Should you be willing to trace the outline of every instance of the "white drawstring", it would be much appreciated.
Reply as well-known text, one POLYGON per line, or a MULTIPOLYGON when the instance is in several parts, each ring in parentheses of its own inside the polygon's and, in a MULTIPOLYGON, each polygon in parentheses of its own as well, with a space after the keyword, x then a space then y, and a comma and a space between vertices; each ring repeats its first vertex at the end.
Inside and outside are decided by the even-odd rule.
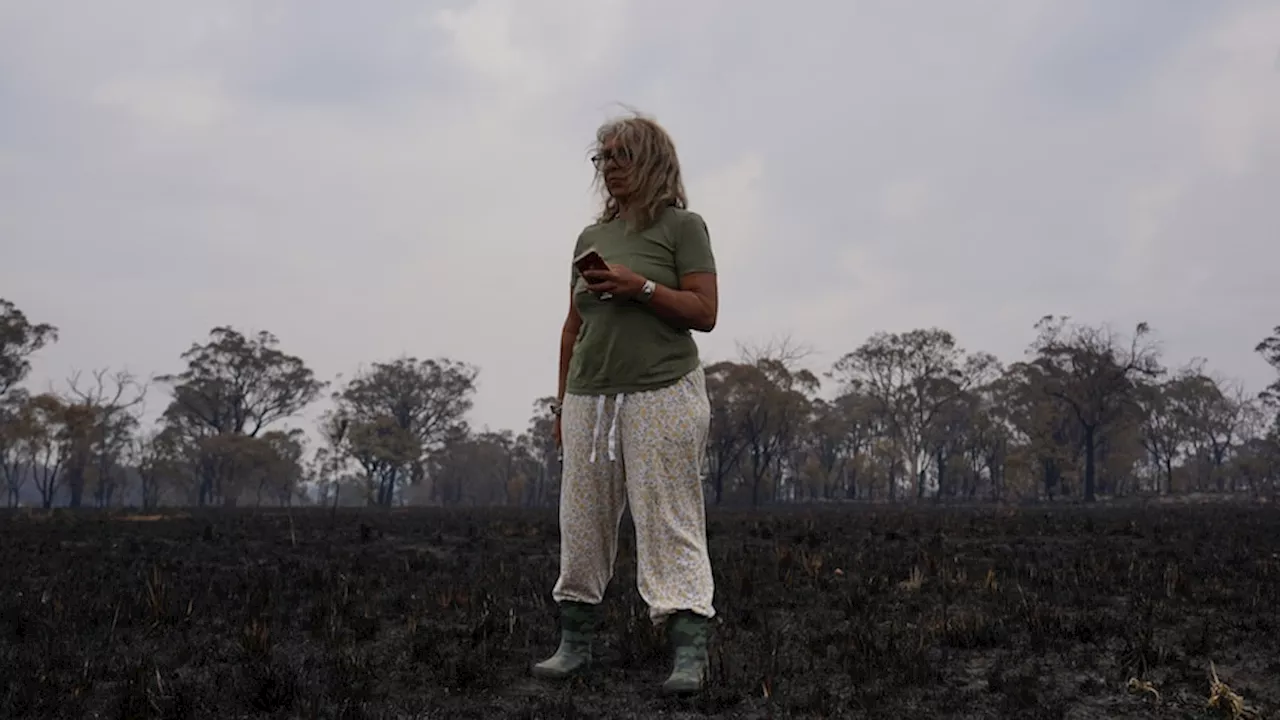
POLYGON ((597 457, 597 449, 605 405, 606 397, 602 395, 597 398, 596 417, 592 436, 591 451, 589 459, 590 463, 594 464, 597 457))
POLYGON ((625 395, 623 394, 617 394, 615 401, 615 405, 613 415, 607 437, 607 449, 610 462, 616 462, 617 458, 617 443, 619 416, 625 395))
MULTIPOLYGON (((617 441, 619 414, 625 395, 620 393, 616 398, 610 425, 607 431, 607 454, 610 462, 617 462, 617 441)), ((597 453, 606 403, 606 396, 602 395, 597 398, 596 417, 593 431, 590 457, 588 462, 595 464, 597 457, 597 453)))

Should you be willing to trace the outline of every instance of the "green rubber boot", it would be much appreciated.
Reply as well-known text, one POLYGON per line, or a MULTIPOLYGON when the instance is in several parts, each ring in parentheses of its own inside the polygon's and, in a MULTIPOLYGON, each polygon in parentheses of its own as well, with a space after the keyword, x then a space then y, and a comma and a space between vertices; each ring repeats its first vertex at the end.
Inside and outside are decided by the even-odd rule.
POLYGON ((591 645, 595 635, 597 616, 597 606, 585 603, 567 601, 560 604, 561 628, 561 639, 557 651, 549 658, 532 666, 532 673, 535 677, 553 680, 562 680, 579 674, 590 667, 592 660, 591 645))
POLYGON ((709 630, 709 619, 688 611, 679 611, 668 620, 668 635, 673 649, 673 668, 671 674, 663 684, 662 691, 664 695, 685 695, 698 693, 707 685, 709 662, 707 646, 709 630))

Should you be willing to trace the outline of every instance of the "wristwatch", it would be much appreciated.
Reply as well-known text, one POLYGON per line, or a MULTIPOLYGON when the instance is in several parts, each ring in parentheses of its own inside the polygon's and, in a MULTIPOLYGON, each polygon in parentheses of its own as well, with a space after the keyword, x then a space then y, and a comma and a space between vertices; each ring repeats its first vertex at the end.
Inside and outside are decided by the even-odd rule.
POLYGON ((640 302, 645 303, 651 300, 656 290, 656 283, 652 280, 646 280, 636 298, 640 302))

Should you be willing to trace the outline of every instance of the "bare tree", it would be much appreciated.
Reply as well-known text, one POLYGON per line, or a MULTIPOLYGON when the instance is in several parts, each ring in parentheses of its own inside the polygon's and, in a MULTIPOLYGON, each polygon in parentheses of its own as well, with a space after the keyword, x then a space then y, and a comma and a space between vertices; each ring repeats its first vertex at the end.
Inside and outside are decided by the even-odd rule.
MULTIPOLYGON (((920 498, 926 491, 925 475, 934 457, 929 451, 930 432, 945 409, 971 387, 985 380, 998 366, 994 357, 982 352, 968 357, 949 332, 935 328, 900 333, 876 333, 859 348, 836 361, 832 374, 848 387, 855 384, 877 403, 879 412, 887 419, 892 441, 899 447, 920 498)), ((895 496, 897 479, 890 479, 890 495, 895 496)))
POLYGON ((1101 432, 1118 419, 1136 399, 1135 390, 1140 379, 1160 377, 1163 373, 1156 346, 1151 342, 1149 326, 1140 322, 1126 343, 1107 327, 1097 328, 1069 324, 1069 319, 1046 316, 1035 326, 1040 333, 1031 350, 1035 357, 1032 366, 1040 372, 1040 386, 1046 394, 1069 408, 1076 420, 1082 435, 1085 458, 1084 498, 1088 503, 1096 500, 1097 452, 1101 432))
POLYGON ((28 395, 19 389, 0 397, 0 477, 3 481, 6 489, 6 502, 8 507, 15 507, 20 503, 21 491, 30 475, 25 468, 27 447, 32 435, 31 419, 27 408, 29 401, 28 395))
POLYGON ((389 507, 403 485, 425 479, 424 463, 428 455, 439 450, 447 439, 465 436, 464 416, 471 409, 478 370, 469 365, 447 359, 420 360, 405 356, 390 362, 376 363, 368 370, 359 373, 334 395, 338 423, 348 423, 344 435, 346 452, 364 468, 368 482, 368 502, 389 507))
POLYGON ((561 461, 553 433, 554 418, 553 407, 554 398, 549 396, 540 398, 534 402, 534 410, 527 429, 519 438, 533 464, 529 468, 529 481, 526 486, 522 503, 526 506, 538 507, 549 504, 557 496, 560 479, 561 461))
POLYGON ((718 505, 723 502, 726 483, 738 469, 745 446, 740 424, 743 420, 739 392, 745 389, 740 380, 740 365, 730 362, 721 362, 705 367, 706 382, 711 409, 711 416, 707 452, 707 481, 711 486, 713 502, 718 505))
POLYGON ((794 478, 797 469, 788 467, 786 461, 800 441, 800 434, 810 421, 812 396, 821 385, 816 376, 808 370, 795 368, 796 356, 783 345, 771 348, 777 354, 747 353, 730 375, 736 387, 730 398, 732 417, 742 440, 742 454, 739 462, 751 491, 752 506, 761 504, 767 480, 772 499, 779 500, 788 471, 794 478))
POLYGON ((72 449, 72 430, 76 423, 68 421, 68 409, 56 395, 46 393, 32 397, 24 407, 23 422, 27 429, 24 440, 25 454, 25 463, 40 494, 43 508, 51 508, 64 482, 64 467, 72 449))
MULTIPOLYGON (((1280 375, 1280 326, 1276 326, 1270 335, 1264 339, 1255 347, 1255 351, 1280 375)), ((1260 394, 1259 399, 1274 412, 1275 427, 1280 430, 1280 376, 1260 394)))
POLYGON ((251 338, 227 326, 214 327, 206 344, 194 344, 181 356, 188 366, 183 372, 159 376, 157 380, 172 387, 173 399, 163 416, 164 423, 181 442, 199 480, 197 502, 202 505, 213 501, 234 502, 239 490, 230 486, 252 457, 236 458, 235 451, 254 452, 255 444, 241 442, 240 437, 252 438, 276 422, 295 415, 316 399, 324 386, 301 358, 280 351, 278 338, 264 330, 251 338))
POLYGON ((67 461, 66 478, 70 507, 80 507, 89 479, 95 481, 94 499, 98 508, 109 505, 125 476, 120 457, 128 448, 138 427, 148 387, 125 369, 112 373, 105 369, 93 371, 87 382, 79 371, 66 380, 68 389, 63 398, 68 410, 85 421, 71 429, 72 435, 68 439, 72 446, 67 461))
POLYGON ((1174 468, 1181 458, 1190 433, 1189 425, 1184 408, 1185 379, 1179 375, 1165 382, 1141 383, 1137 388, 1137 399, 1141 407, 1141 420, 1142 442, 1155 470, 1155 489, 1162 494, 1173 493, 1174 481, 1174 468))
POLYGON ((350 421, 343 413, 330 410, 322 416, 318 427, 323 444, 317 448, 313 456, 311 473, 317 492, 317 502, 322 505, 338 505, 343 484, 342 480, 349 475, 348 471, 351 460, 350 453, 346 441, 350 421))
POLYGON ((140 500, 143 510, 150 510, 157 507, 163 502, 166 485, 177 485, 174 481, 183 474, 183 463, 181 449, 173 445, 173 434, 157 430, 153 430, 135 438, 131 453, 140 481, 140 500))

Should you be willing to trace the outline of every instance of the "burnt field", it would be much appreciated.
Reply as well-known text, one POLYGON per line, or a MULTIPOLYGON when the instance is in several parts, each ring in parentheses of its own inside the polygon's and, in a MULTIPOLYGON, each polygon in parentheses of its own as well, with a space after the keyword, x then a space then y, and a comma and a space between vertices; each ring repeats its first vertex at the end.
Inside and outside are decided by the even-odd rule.
POLYGON ((1217 507, 997 510, 861 508, 712 513, 709 520, 719 615, 711 652, 715 685, 694 700, 662 699, 655 692, 667 669, 665 649, 634 589, 635 569, 631 530, 625 523, 617 577, 610 591, 596 672, 567 686, 547 685, 528 677, 528 665, 555 650, 557 613, 549 597, 558 562, 555 512, 402 510, 388 512, 240 511, 154 517, 65 513, 0 515, 0 717, 283 717, 326 718, 869 717, 1178 718, 1210 716, 1210 665, 1255 717, 1280 717, 1280 513, 1263 508, 1217 507))

